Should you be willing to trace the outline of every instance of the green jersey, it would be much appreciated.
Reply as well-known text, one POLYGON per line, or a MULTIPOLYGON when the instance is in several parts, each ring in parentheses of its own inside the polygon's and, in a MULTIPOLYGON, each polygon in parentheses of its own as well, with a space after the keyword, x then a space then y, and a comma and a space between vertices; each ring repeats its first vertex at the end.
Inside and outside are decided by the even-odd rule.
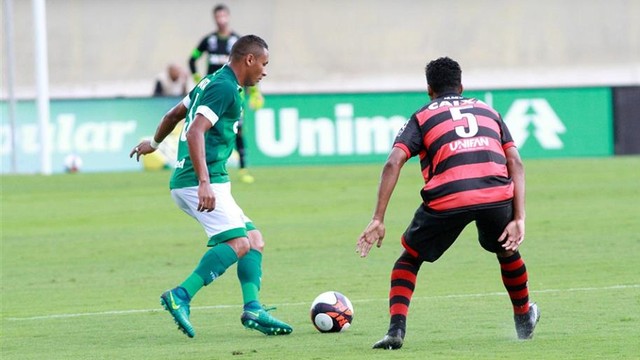
POLYGON ((176 166, 170 181, 170 189, 198 186, 198 181, 189 152, 186 133, 193 122, 197 114, 202 114, 212 123, 212 127, 205 133, 205 147, 206 161, 211 183, 221 183, 230 182, 226 167, 226 163, 235 146, 235 127, 242 115, 243 89, 239 84, 232 69, 228 66, 224 66, 218 71, 203 78, 182 101, 188 110, 183 129, 179 139, 176 166))

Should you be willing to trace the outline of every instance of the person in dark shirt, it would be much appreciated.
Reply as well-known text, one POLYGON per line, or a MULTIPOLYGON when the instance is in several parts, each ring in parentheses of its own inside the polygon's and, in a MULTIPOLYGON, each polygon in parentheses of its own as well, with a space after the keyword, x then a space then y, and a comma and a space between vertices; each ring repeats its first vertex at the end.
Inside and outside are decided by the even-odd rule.
POLYGON ((498 113, 482 101, 462 96, 461 70, 458 63, 446 56, 429 62, 425 68, 430 102, 414 113, 398 134, 382 172, 373 218, 358 239, 356 250, 365 258, 374 244, 380 248, 385 234, 384 220, 386 209, 402 168, 410 157, 419 156, 424 183, 421 193, 422 201, 401 239, 404 250, 393 266, 389 296, 390 325, 387 334, 372 346, 376 349, 398 349, 402 347, 406 330, 407 315, 420 267, 425 262, 434 262, 452 245, 465 227, 474 220, 478 233, 478 240, 484 249, 497 255, 503 282, 512 304, 517 335, 519 339, 531 339, 540 315, 537 305, 529 301, 528 274, 518 249, 524 239, 525 229, 525 179, 523 165, 510 133, 498 113))
POLYGON ((212 74, 228 62, 232 46, 240 37, 238 34, 231 30, 229 21, 230 17, 230 13, 228 7, 222 3, 213 8, 213 18, 216 25, 216 31, 209 34, 204 37, 193 51, 189 60, 189 67, 194 80, 197 84, 202 77, 199 73, 196 66, 196 62, 204 53, 208 53, 207 60, 207 70, 206 74, 212 74))
MULTIPOLYGON (((207 53, 207 71, 206 75, 214 73, 228 62, 231 49, 240 36, 231 29, 230 24, 230 10, 225 4, 218 4, 213 9, 213 18, 216 25, 216 31, 209 34, 202 39, 193 51, 189 60, 189 67, 194 80, 197 84, 202 78, 196 67, 196 61, 205 53, 207 53)), ((240 180, 245 183, 253 183, 255 180, 253 176, 248 173, 246 161, 246 151, 243 133, 243 122, 244 116, 238 122, 237 126, 236 147, 239 156, 240 180)), ((253 110, 258 110, 264 105, 264 99, 257 86, 252 86, 245 89, 248 94, 248 105, 253 110)))

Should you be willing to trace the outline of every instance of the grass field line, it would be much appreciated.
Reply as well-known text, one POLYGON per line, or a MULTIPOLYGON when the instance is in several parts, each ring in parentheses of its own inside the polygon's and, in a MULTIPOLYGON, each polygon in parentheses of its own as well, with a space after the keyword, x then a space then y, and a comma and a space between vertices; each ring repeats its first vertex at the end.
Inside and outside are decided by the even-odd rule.
MULTIPOLYGON (((95 316, 122 315, 165 311, 158 307, 157 309, 117 310, 98 312, 72 313, 64 314, 57 314, 23 317, 8 317, 7 320, 16 321, 40 320, 95 316)), ((582 292, 595 291, 618 290, 640 288, 640 284, 631 284, 627 285, 617 285, 602 287, 591 287, 579 288, 557 289, 530 290, 531 294, 570 292, 582 292)), ((440 299, 463 298, 488 297, 495 296, 506 296, 506 292, 489 292, 487 293, 463 294, 457 294, 417 297, 413 297, 413 300, 429 300, 440 299)), ((212 309, 240 308, 240 305, 230 305, 220 304, 222 305, 199 306, 195 306, 191 309, 205 310, 212 309)), ((276 306, 298 306, 309 305, 311 302, 299 302, 295 303, 269 304, 276 306)), ((377 301, 387 301, 387 298, 377 298, 373 299, 360 299, 352 301, 354 303, 363 303, 377 301)))

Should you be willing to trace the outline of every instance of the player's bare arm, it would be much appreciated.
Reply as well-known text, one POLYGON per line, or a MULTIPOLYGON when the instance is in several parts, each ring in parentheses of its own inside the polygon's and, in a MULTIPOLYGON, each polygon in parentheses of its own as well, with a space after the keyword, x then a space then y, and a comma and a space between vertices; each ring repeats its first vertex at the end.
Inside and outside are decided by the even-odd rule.
POLYGON ((135 153, 136 157, 136 160, 139 161, 141 155, 145 155, 153 152, 157 149, 159 144, 172 132, 180 121, 184 119, 187 113, 187 108, 180 102, 165 114, 157 128, 154 136, 152 140, 144 140, 134 147, 130 153, 130 159, 135 153))
POLYGON ((507 160, 507 167, 509 174, 513 181, 514 185, 514 194, 513 203, 514 213, 513 220, 508 223, 498 240, 503 243, 502 247, 506 250, 516 251, 524 239, 525 231, 525 178, 524 167, 516 147, 510 147, 505 152, 507 160))
POLYGON ((212 212, 215 208, 215 196, 210 186, 210 179, 206 161, 205 146, 205 134, 212 126, 211 122, 201 114, 197 114, 186 134, 189 150, 189 155, 192 161, 193 165, 198 181, 198 195, 199 201, 197 210, 201 212, 203 211, 212 212))
POLYGON ((389 201, 397 183, 402 168, 407 159, 406 153, 402 150, 394 147, 391 152, 384 166, 378 190, 377 202, 373 217, 371 221, 360 236, 357 243, 356 251, 359 252, 361 257, 366 257, 375 242, 377 247, 381 247, 385 233, 384 218, 389 201))

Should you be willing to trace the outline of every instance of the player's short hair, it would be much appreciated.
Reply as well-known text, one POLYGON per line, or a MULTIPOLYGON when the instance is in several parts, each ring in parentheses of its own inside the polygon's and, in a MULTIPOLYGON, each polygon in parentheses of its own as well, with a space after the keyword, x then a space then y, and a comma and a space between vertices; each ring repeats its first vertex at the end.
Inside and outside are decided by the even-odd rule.
POLYGON ((213 8, 213 12, 214 14, 220 11, 225 11, 228 13, 230 13, 230 11, 228 7, 224 4, 218 4, 213 8))
POLYGON ((458 91, 461 84, 461 69, 459 64, 455 61, 448 57, 443 57, 430 61, 426 66, 425 71, 427 83, 435 93, 441 93, 449 91, 458 91))
POLYGON ((232 47, 230 56, 232 61, 241 59, 245 56, 249 54, 253 54, 254 56, 258 56, 262 54, 264 50, 268 50, 268 45, 263 39, 256 35, 245 35, 238 39, 232 47))

